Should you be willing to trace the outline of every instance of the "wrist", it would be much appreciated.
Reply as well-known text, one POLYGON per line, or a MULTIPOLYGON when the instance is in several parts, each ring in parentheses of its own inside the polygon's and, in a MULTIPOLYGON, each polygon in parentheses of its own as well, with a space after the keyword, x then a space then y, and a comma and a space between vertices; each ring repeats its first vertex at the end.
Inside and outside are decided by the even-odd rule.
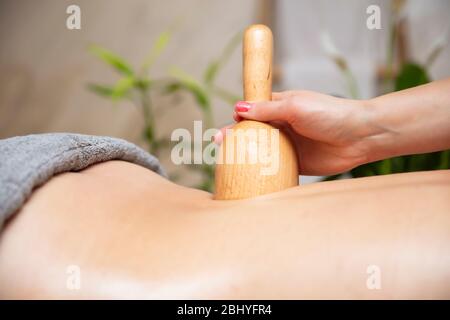
POLYGON ((384 123, 383 110, 378 105, 375 99, 369 99, 367 100, 360 100, 360 107, 362 111, 360 113, 361 139, 366 155, 365 163, 377 161, 389 157, 389 143, 393 141, 392 132, 384 123))

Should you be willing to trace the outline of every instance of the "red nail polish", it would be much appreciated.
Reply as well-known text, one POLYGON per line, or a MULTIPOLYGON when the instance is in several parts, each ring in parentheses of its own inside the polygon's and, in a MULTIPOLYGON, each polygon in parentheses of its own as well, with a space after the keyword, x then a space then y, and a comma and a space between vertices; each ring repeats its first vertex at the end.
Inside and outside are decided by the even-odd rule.
POLYGON ((238 112, 248 112, 251 107, 251 104, 247 102, 243 101, 240 101, 236 103, 235 107, 235 111, 238 112))

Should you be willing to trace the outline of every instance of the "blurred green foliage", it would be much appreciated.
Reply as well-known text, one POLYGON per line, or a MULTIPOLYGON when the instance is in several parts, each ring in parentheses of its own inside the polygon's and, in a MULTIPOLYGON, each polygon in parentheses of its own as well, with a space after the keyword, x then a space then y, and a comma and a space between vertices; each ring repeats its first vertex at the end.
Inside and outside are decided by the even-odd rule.
MULTIPOLYGON (((450 154, 450 150, 445 151, 397 157, 382 160, 360 166, 351 170, 350 173, 353 177, 359 177, 407 172, 434 170, 450 168, 450 163, 449 158, 450 154)), ((394 77, 394 87, 396 91, 407 89, 430 82, 428 74, 424 66, 410 62, 403 65, 399 73, 394 77)))
MULTIPOLYGON (((141 110, 144 120, 143 137, 147 144, 149 152, 158 156, 161 150, 171 145, 171 141, 167 137, 160 138, 157 132, 157 126, 155 121, 152 94, 174 95, 181 91, 187 92, 193 97, 196 104, 203 115, 204 129, 215 127, 213 114, 212 101, 216 97, 232 105, 241 98, 216 84, 217 77, 222 69, 226 64, 240 42, 241 32, 237 33, 226 45, 218 57, 206 65, 202 79, 198 80, 177 66, 170 67, 167 76, 160 78, 150 77, 151 68, 168 45, 172 36, 173 29, 163 32, 156 38, 150 51, 138 70, 134 70, 125 59, 105 48, 98 45, 89 46, 89 52, 98 58, 116 71, 120 77, 114 84, 100 84, 92 83, 88 84, 88 88, 97 95, 115 102, 123 100, 129 100, 141 110)), ((203 164, 199 165, 192 164, 189 168, 200 173, 201 181, 197 188, 208 191, 212 191, 214 179, 214 169, 212 165, 203 164)), ((172 174, 171 178, 176 180, 177 174, 172 174)))
MULTIPOLYGON (((444 150, 446 151, 396 157, 362 165, 355 168, 346 173, 325 177, 324 180, 334 180, 348 174, 353 177, 361 177, 397 173, 419 171, 446 169, 450 169, 450 150, 444 150)), ((425 84, 431 81, 426 66, 413 62, 405 62, 400 68, 398 73, 389 72, 394 76, 384 79, 390 82, 387 87, 393 88, 394 91, 402 90, 425 84)), ((441 48, 436 48, 432 52, 433 62, 441 48)), ((347 75, 352 73, 348 67, 344 74, 346 79, 353 79, 353 76, 349 77, 347 75)), ((358 98, 357 90, 354 91, 350 90, 350 95, 354 98, 358 98)), ((388 59, 388 70, 392 71, 394 68, 390 64, 392 59, 388 59)), ((395 46, 389 46, 389 50, 395 50, 395 46)), ((387 57, 392 57, 394 53, 390 52, 387 57)), ((345 60, 342 56, 341 59, 345 60)), ((431 64, 425 64, 428 66, 431 64)))

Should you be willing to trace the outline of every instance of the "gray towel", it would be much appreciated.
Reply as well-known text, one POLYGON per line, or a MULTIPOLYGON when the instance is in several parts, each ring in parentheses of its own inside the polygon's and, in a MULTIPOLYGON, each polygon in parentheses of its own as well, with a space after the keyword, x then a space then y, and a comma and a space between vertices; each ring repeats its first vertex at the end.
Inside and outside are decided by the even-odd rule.
POLYGON ((53 133, 49 134, 42 134, 22 136, 0 140, 0 232, 5 221, 22 206, 32 192, 33 188, 43 184, 53 176, 64 172, 81 170, 96 163, 112 160, 124 160, 147 168, 165 176, 164 172, 157 159, 140 148, 126 141, 114 138, 63 133, 53 133))

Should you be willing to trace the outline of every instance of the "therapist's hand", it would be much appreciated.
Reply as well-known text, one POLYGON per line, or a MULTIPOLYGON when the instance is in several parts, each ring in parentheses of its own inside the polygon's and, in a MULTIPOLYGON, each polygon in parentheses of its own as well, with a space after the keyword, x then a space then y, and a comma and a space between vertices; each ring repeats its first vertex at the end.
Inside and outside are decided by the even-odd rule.
MULTIPOLYGON (((343 172, 368 161, 369 144, 367 143, 369 132, 366 123, 369 115, 363 101, 344 99, 308 91, 288 91, 279 93, 273 93, 272 100, 267 102, 249 103, 241 101, 235 105, 234 119, 238 121, 249 119, 271 123, 289 134, 298 154, 300 173, 304 175, 329 175, 343 172)), ((220 143, 225 131, 224 129, 214 139, 220 143)))
MULTIPOLYGON (((307 175, 328 175, 343 172, 362 164, 401 155, 426 153, 450 149, 450 78, 448 78, 412 88, 395 92, 367 100, 357 100, 343 99, 308 91, 290 91, 273 94, 272 101, 249 104, 245 102, 238 102, 235 107, 234 120, 251 119, 272 123, 285 130, 291 137, 296 148, 299 159, 300 173, 307 175)), ((223 128, 214 141, 220 142, 224 132, 223 128)), ((444 159, 442 168, 448 167, 444 159)))

